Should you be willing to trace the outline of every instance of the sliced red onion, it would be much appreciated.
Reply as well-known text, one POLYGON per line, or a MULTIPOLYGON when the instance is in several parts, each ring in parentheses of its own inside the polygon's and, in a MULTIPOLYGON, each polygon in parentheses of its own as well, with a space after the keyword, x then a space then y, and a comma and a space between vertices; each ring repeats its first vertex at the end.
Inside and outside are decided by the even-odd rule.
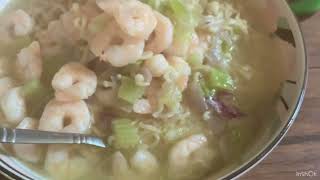
POLYGON ((221 118, 229 119, 233 119, 241 117, 244 115, 236 106, 230 103, 227 103, 227 100, 233 99, 234 95, 232 93, 223 91, 221 92, 217 92, 215 96, 206 98, 206 102, 208 106, 214 109, 217 113, 217 114, 221 116, 221 118))

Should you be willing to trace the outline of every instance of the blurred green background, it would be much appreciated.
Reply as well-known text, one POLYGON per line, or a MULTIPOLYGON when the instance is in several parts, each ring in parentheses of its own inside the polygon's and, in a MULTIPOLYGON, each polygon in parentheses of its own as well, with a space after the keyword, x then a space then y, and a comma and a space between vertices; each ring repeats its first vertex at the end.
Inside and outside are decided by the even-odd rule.
POLYGON ((320 10, 320 0, 288 0, 289 3, 291 8, 296 15, 299 16, 308 16, 313 14, 317 11, 320 10))

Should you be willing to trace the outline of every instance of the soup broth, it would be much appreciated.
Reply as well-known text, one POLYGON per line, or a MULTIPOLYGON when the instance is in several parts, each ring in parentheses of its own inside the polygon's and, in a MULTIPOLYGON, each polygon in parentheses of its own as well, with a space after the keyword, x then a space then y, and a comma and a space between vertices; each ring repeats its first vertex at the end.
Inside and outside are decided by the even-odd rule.
POLYGON ((0 19, 0 82, 1 126, 5 127, 76 133, 92 134, 103 138, 109 147, 104 149, 80 145, 14 145, 3 149, 46 176, 55 179, 200 179, 232 164, 242 161, 241 157, 250 147, 267 122, 276 114, 274 107, 276 97, 284 77, 284 65, 281 53, 281 40, 271 35, 272 31, 254 17, 255 11, 249 11, 248 1, 156 0, 87 0, 57 0, 53 1, 31 0, 18 1, 12 0, 2 11, 0 19))

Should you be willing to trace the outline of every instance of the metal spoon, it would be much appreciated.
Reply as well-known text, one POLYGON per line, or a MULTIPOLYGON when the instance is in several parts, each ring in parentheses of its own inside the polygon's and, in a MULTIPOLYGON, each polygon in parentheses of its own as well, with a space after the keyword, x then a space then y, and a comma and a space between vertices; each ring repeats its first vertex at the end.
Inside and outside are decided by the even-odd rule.
POLYGON ((0 128, 0 143, 26 144, 84 144, 91 145, 99 147, 106 148, 107 146, 103 141, 103 140, 96 136, 72 133, 63 133, 43 131, 36 130, 20 129, 0 128))

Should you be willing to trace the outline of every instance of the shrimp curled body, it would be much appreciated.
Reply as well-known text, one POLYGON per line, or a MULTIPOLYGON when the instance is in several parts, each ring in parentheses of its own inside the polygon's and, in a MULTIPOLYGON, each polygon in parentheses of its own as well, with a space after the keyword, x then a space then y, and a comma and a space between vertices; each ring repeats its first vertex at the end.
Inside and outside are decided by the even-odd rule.
POLYGON ((106 51, 103 59, 105 59, 112 65, 116 67, 120 67, 128 65, 136 62, 142 56, 144 47, 144 42, 139 40, 132 39, 128 39, 122 44, 124 45, 116 45, 112 46, 106 51))
POLYGON ((171 150, 169 156, 169 162, 170 170, 175 173, 183 171, 188 165, 188 163, 192 154, 193 153, 201 148, 205 145, 207 144, 207 138, 202 134, 196 134, 182 140, 175 145, 171 150))
POLYGON ((97 5, 108 14, 112 14, 115 19, 121 30, 128 35, 135 38, 147 40, 155 28, 157 24, 157 19, 154 14, 151 7, 137 0, 132 0, 128 1, 124 0, 97 0, 97 5))
POLYGON ((151 51, 155 53, 160 53, 167 49, 172 44, 173 40, 173 25, 169 18, 155 11, 154 12, 154 13, 157 19, 157 25, 154 32, 153 37, 151 34, 151 38, 147 41, 149 41, 146 46, 146 49, 151 51))
POLYGON ((139 39, 131 37, 126 34, 120 30, 116 30, 118 25, 114 22, 110 22, 109 26, 103 31, 95 35, 95 36, 89 43, 90 49, 94 55, 98 56, 102 60, 108 62, 115 67, 122 67, 132 63, 135 63, 143 54, 145 43, 143 39, 139 39))
POLYGON ((22 79, 22 80, 26 82, 35 79, 39 79, 41 76, 43 70, 42 63, 41 51, 39 42, 35 41, 34 41, 27 47, 21 50, 19 54, 17 55, 16 68, 18 74, 22 79))
POLYGON ((55 93, 57 100, 62 101, 73 101, 77 100, 86 99, 92 95, 93 95, 96 89, 97 83, 97 77, 94 72, 88 69, 84 66, 79 63, 70 63, 65 65, 55 74, 55 75, 52 81, 52 85, 56 92, 55 93))
POLYGON ((7 91, 7 92, 2 95, 0 103, 1 107, 1 109, 4 115, 7 122, 11 124, 17 124, 25 117, 26 113, 26 104, 25 99, 22 93, 21 92, 21 87, 17 87, 7 91))
POLYGON ((85 133, 90 127, 90 123, 91 121, 89 109, 84 101, 61 102, 56 100, 51 100, 46 106, 40 120, 39 125, 39 130, 50 131, 60 132, 77 133, 85 133))

